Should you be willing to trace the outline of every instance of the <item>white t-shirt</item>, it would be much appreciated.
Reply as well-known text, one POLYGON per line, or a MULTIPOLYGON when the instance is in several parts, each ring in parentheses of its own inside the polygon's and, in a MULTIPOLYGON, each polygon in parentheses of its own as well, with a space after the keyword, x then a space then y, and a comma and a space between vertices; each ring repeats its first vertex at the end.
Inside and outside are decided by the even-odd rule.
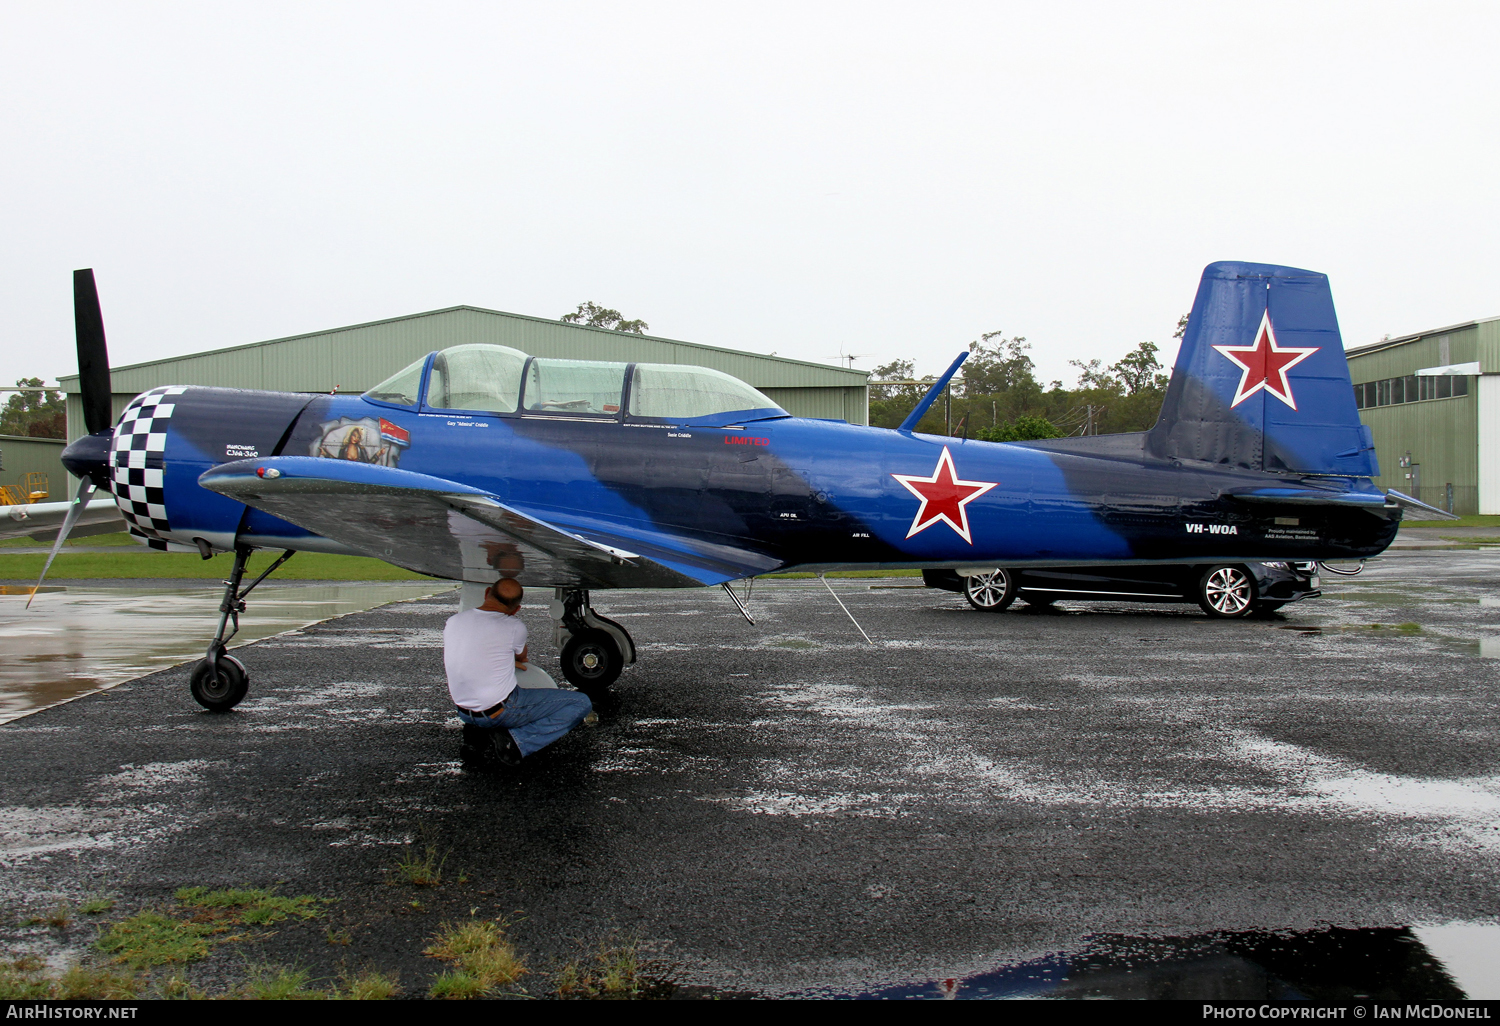
POLYGON ((481 711, 505 700, 516 686, 515 659, 527 646, 527 629, 519 617, 496 611, 474 608, 454 615, 446 621, 444 632, 444 663, 450 694, 455 705, 473 711, 481 711))

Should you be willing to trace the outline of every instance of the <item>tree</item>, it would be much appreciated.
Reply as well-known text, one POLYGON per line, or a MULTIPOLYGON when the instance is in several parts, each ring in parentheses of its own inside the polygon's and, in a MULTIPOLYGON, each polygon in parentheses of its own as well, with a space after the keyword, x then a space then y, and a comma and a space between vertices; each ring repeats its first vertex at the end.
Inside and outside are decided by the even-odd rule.
POLYGON ((976 437, 981 440, 995 442, 1010 442, 1060 437, 1061 433, 1049 420, 1035 416, 1022 416, 1009 423, 981 430, 976 437))
POLYGON ((644 334, 650 327, 643 319, 626 320, 619 311, 601 307, 589 300, 579 304, 576 311, 564 315, 559 319, 568 323, 580 323, 586 326, 639 334, 644 334))
MULTIPOLYGON (((875 368, 870 385, 869 423, 873 426, 894 428, 899 426, 924 395, 929 385, 921 384, 906 384, 882 385, 881 382, 899 382, 915 380, 914 361, 906 360, 897 360, 875 368)), ((936 380, 928 376, 925 381, 936 380)))
POLYGON ((962 368, 963 394, 968 395, 993 395, 1019 391, 1025 393, 1028 398, 1042 391, 1034 376, 1034 363, 1029 354, 1030 344, 1021 335, 1006 340, 1000 330, 984 334, 970 346, 971 355, 962 368), (990 343, 998 337, 998 342, 990 343))
MULTIPOLYGON (((0 409, 0 434, 45 438, 66 438, 65 396, 60 390, 17 392, 0 409)), ((40 388, 43 384, 42 378, 23 378, 16 381, 17 386, 27 388, 40 388)))

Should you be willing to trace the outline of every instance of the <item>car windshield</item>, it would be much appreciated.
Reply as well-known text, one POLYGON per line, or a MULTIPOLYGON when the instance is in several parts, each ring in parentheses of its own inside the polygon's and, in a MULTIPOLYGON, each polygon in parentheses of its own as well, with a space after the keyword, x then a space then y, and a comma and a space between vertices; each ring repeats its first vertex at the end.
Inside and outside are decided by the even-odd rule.
POLYGON ((426 405, 434 408, 504 413, 515 413, 518 403, 522 373, 527 355, 517 350, 492 344, 470 344, 445 349, 435 355, 428 383, 426 405))

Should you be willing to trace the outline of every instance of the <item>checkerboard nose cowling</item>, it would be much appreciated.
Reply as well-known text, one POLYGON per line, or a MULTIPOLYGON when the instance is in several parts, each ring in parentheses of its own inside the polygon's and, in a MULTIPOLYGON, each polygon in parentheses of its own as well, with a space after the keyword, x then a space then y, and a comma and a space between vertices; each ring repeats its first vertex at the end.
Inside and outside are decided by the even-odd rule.
POLYGON ((111 478, 116 504, 127 523, 131 534, 145 539, 150 547, 164 550, 168 545, 165 536, 171 529, 165 504, 163 474, 168 425, 175 408, 172 398, 185 391, 185 387, 161 387, 138 396, 125 411, 114 431, 110 457, 111 478))

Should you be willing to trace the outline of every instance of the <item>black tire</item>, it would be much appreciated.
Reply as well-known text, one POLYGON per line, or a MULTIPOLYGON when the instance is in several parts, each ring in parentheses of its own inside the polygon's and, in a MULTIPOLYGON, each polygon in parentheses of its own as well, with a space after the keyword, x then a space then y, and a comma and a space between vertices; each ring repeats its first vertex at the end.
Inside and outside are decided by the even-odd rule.
POLYGON ((1022 599, 1030 606, 1040 608, 1050 608, 1057 600, 1057 596, 1045 595, 1040 595, 1034 596, 1029 594, 1022 599))
POLYGON ((190 678, 190 690, 194 699, 206 709, 212 712, 227 712, 245 698, 248 692, 248 674, 243 665, 233 657, 221 654, 217 666, 217 675, 213 672, 207 660, 200 660, 195 666, 190 678))
POLYGON ((1200 579, 1197 588, 1197 597, 1199 605, 1209 616, 1217 618, 1241 618, 1254 611, 1256 600, 1255 581, 1244 566, 1236 564, 1223 564, 1209 567, 1200 579))
POLYGON ((619 676, 624 666, 623 655, 613 638, 604 630, 588 629, 574 634, 562 649, 561 660, 563 676, 576 688, 591 697, 606 691, 619 676))
POLYGON ((1289 603, 1281 601, 1262 600, 1254 603, 1256 611, 1262 613, 1270 613, 1280 609, 1289 603))
POLYGON ((1015 600, 1016 588, 1014 577, 1008 570, 1002 568, 990 573, 963 577, 963 595, 975 610, 994 612, 1004 611, 1015 600))

